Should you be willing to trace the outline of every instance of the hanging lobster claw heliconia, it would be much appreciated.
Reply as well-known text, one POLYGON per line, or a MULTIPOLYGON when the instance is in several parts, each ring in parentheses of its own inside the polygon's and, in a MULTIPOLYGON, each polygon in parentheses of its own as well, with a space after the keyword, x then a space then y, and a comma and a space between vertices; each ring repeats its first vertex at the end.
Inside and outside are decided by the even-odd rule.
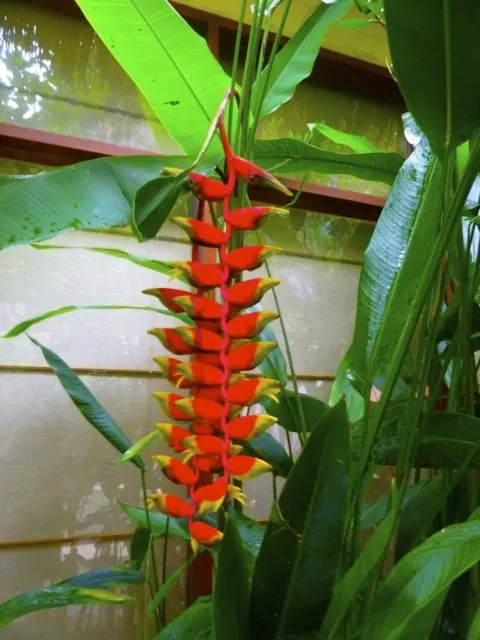
POLYGON ((188 499, 164 493, 150 495, 148 506, 172 517, 187 518, 193 549, 217 544, 223 536, 221 531, 203 520, 205 514, 218 511, 226 499, 233 499, 245 504, 245 494, 231 482, 232 478, 245 481, 272 469, 264 460, 242 454, 242 442, 256 437, 275 423, 276 419, 268 415, 242 415, 244 408, 256 403, 264 396, 275 398, 281 388, 276 380, 244 375, 254 368, 278 345, 255 339, 267 324, 279 316, 271 311, 244 312, 259 301, 267 291, 279 284, 277 279, 256 277, 238 281, 238 274, 256 269, 277 250, 269 246, 248 246, 228 251, 233 231, 256 230, 272 214, 287 214, 286 210, 265 206, 230 210, 230 204, 237 180, 268 185, 289 194, 288 190, 270 174, 232 152, 221 118, 218 126, 226 159, 227 179, 223 182, 195 172, 189 174, 189 187, 199 200, 222 203, 223 224, 221 228, 207 222, 186 218, 171 219, 186 231, 193 244, 213 248, 218 251, 218 263, 207 264, 194 260, 174 263, 174 275, 180 275, 196 289, 196 293, 170 288, 151 289, 144 292, 157 297, 168 310, 187 313, 195 325, 150 330, 174 356, 154 358, 164 375, 180 393, 158 391, 154 395, 171 421, 155 425, 177 457, 162 455, 153 456, 164 475, 171 481, 188 489, 188 499), (201 472, 209 474, 210 481, 206 484, 202 481, 201 472), (189 356, 188 362, 176 356, 189 356))

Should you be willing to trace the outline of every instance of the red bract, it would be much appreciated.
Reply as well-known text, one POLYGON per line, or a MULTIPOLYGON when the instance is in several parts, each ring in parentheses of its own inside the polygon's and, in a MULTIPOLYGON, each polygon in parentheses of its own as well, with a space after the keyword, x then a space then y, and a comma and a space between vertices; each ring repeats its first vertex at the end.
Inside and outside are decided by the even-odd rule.
POLYGON ((220 264, 205 264, 197 262, 187 261, 180 261, 171 264, 173 268, 172 277, 176 277, 180 275, 187 279, 190 284, 195 287, 205 289, 210 289, 220 286, 224 278, 225 266, 220 264))
POLYGON ((227 185, 217 180, 195 172, 191 172, 189 175, 189 181, 193 194, 199 199, 213 202, 222 200, 230 195, 231 191, 227 185))
POLYGON ((270 257, 280 252, 281 251, 277 247, 260 245, 258 246, 253 245, 233 250, 228 253, 226 257, 226 263, 231 270, 237 272, 247 270, 251 271, 258 268, 270 257))
POLYGON ((226 292, 226 297, 227 301, 231 306, 239 309, 243 309, 251 306, 259 302, 265 293, 270 289, 278 285, 280 281, 274 278, 256 278, 237 283, 228 288, 226 292))
POLYGON ((288 210, 275 207, 262 206, 243 208, 227 212, 224 219, 230 224, 233 229, 237 231, 256 230, 272 215, 288 215, 288 210))
POLYGON ((173 217, 168 219, 184 229, 194 243, 202 244, 204 246, 215 247, 219 247, 227 241, 225 232, 211 224, 189 218, 179 217, 173 217))
POLYGON ((230 337, 236 339, 248 339, 254 337, 264 329, 267 324, 279 317, 277 313, 270 311, 259 311, 237 316, 233 318, 228 322, 227 329, 230 337))
POLYGON ((256 245, 233 249, 230 245, 232 232, 257 229, 270 215, 287 213, 280 208, 264 206, 230 210, 230 201, 238 179, 251 184, 265 184, 289 194, 287 189, 269 173, 251 162, 233 154, 221 118, 218 128, 224 149, 227 179, 223 182, 195 172, 189 174, 189 184, 197 199, 222 202, 223 223, 218 226, 199 220, 174 218, 174 222, 185 230, 194 244, 216 249, 216 264, 200 262, 202 254, 196 245, 191 261, 180 261, 172 264, 172 275, 183 278, 197 289, 196 293, 170 288, 150 289, 145 292, 156 296, 171 312, 184 312, 193 320, 194 326, 153 329, 150 333, 158 338, 169 351, 178 356, 189 356, 189 362, 166 356, 155 359, 166 379, 176 386, 188 390, 188 397, 159 390, 155 395, 169 419, 188 423, 190 428, 168 423, 158 423, 157 428, 174 451, 183 455, 183 460, 163 455, 154 456, 164 475, 176 484, 188 487, 189 500, 165 494, 154 494, 148 502, 171 517, 187 517, 193 549, 217 544, 222 538, 222 532, 201 520, 205 513, 218 511, 226 499, 245 501, 245 495, 229 481, 231 477, 245 480, 270 470, 271 466, 263 460, 242 454, 243 443, 256 437, 275 423, 275 418, 267 415, 241 415, 244 407, 254 404, 264 397, 275 399, 281 387, 276 380, 245 375, 254 368, 277 346, 273 341, 252 341, 278 315, 270 311, 242 312, 261 300, 265 293, 280 282, 273 278, 240 279, 243 272, 255 270, 277 251, 275 247, 256 245), (214 475, 204 481, 205 473, 214 475))

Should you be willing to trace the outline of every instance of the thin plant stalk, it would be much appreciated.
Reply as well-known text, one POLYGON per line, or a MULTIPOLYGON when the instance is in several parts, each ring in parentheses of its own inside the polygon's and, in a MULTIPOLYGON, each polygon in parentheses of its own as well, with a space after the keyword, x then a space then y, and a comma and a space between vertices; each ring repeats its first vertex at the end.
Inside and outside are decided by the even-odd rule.
MULTIPOLYGON (((167 516, 165 531, 163 551, 162 568, 162 586, 164 585, 167 579, 167 566, 168 550, 169 534, 170 518, 171 517, 167 516)), ((166 598, 164 598, 162 602, 162 618, 163 624, 165 627, 167 623, 166 616, 166 598)))
MULTIPOLYGON (((241 41, 247 4, 247 0, 242 0, 242 3, 239 20, 237 28, 232 70, 231 83, 231 94, 233 97, 236 84, 236 81, 238 70, 241 41)), ((234 104, 232 98, 229 103, 228 120, 228 136, 231 140, 233 124, 233 110, 234 104)))
MULTIPOLYGON (((147 504, 148 496, 147 498, 146 475, 146 470, 141 470, 141 481, 145 514, 147 527, 150 533, 150 543, 149 548, 152 564, 152 570, 154 582, 155 592, 159 591, 160 587, 155 554, 153 533, 149 511, 147 504)), ((159 621, 156 613, 157 626, 159 629, 159 621)))

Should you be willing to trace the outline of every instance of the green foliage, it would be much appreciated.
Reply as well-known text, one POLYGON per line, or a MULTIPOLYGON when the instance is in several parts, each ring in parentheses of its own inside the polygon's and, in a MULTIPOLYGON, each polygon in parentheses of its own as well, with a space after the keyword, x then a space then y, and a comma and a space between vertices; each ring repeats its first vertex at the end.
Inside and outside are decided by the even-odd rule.
POLYGON ((211 637, 213 624, 212 611, 212 602, 210 598, 199 598, 188 608, 163 629, 155 638, 155 640, 188 640, 206 640, 211 637))
POLYGON ((260 108, 260 116, 264 117, 292 98, 298 84, 310 75, 319 52, 323 40, 328 29, 344 16, 352 5, 352 0, 339 0, 332 6, 328 6, 322 3, 313 11, 301 27, 277 55, 274 60, 271 70, 264 69, 254 84, 252 92, 252 102, 253 112, 260 108))
POLYGON ((257 560, 253 579, 250 621, 250 631, 252 640, 268 637, 275 638, 292 637, 314 631, 320 624, 336 580, 343 544, 348 493, 350 452, 348 423, 344 405, 340 404, 329 411, 316 426, 287 480, 278 502, 274 504, 263 542, 257 560), (311 569, 322 566, 321 572, 311 569))
POLYGON ((156 609, 158 609, 170 592, 182 575, 192 563, 195 558, 193 554, 188 560, 180 565, 168 578, 162 585, 148 606, 148 614, 153 615, 156 609))
MULTIPOLYGON (((40 348, 48 364, 56 375, 59 381, 72 401, 87 420, 113 447, 123 454, 133 445, 113 418, 98 401, 71 368, 54 352, 30 337, 30 340, 40 348)), ((142 470, 145 468, 142 459, 134 456, 130 461, 142 470)))
POLYGON ((166 0, 123 0, 119 3, 99 3, 95 0, 76 0, 78 4, 93 27, 112 54, 135 82, 155 113, 174 139, 187 154, 196 155, 200 150, 210 123, 213 119, 229 85, 230 81, 208 48, 206 43, 183 19, 166 0))
POLYGON ((337 145, 341 145, 347 147, 353 151, 360 154, 365 153, 377 153, 381 151, 364 137, 348 133, 332 127, 323 122, 316 122, 314 123, 309 123, 307 126, 311 133, 317 133, 325 137, 337 145))
POLYGON ((428 637, 449 587, 454 580, 480 561, 480 523, 478 520, 450 526, 435 534, 403 558, 394 568, 375 596, 369 613, 364 631, 365 637, 371 640, 404 640, 411 639, 413 634, 423 638, 428 637))
POLYGON ((132 537, 130 548, 130 564, 133 569, 139 570, 142 566, 145 559, 150 548, 151 540, 151 534, 149 529, 141 527, 137 527, 132 537))
POLYGON ((24 333, 33 326, 50 318, 80 310, 97 311, 125 310, 146 311, 168 316, 175 317, 184 322, 191 323, 186 314, 176 314, 170 311, 146 306, 142 307, 127 305, 69 305, 67 306, 58 308, 28 319, 17 324, 1 336, 3 338, 12 338, 24 333))
POLYGON ((423 299, 418 296, 419 283, 421 279, 430 280, 438 266, 428 264, 430 254, 421 248, 427 245, 438 229, 438 212, 442 196, 442 174, 440 164, 431 153, 426 142, 421 142, 404 164, 392 189, 365 254, 360 281, 354 337, 350 352, 352 370, 361 388, 371 385, 377 376, 385 376, 402 356, 416 323, 423 299), (430 270, 426 273, 427 265, 430 270))
POLYGON ((389 45, 395 74, 408 107, 416 121, 427 137, 435 153, 440 157, 448 150, 469 139, 480 125, 480 116, 478 106, 480 99, 480 80, 477 73, 480 63, 480 48, 478 44, 478 25, 480 21, 480 4, 475 0, 466 0, 459 5, 453 0, 445 0, 441 3, 431 0, 419 3, 415 0, 384 0, 389 45))
MULTIPOLYGON (((278 404, 270 399, 262 399, 262 403, 268 414, 277 418, 277 422, 287 431, 301 433, 301 424, 296 396, 294 392, 283 388, 278 397, 278 404)), ((307 429, 310 432, 314 430, 317 424, 329 410, 328 405, 310 395, 300 393, 298 398, 305 418, 307 429)))
POLYGON ((311 173, 342 175, 350 175, 365 180, 385 183, 391 185, 402 165, 404 159, 397 153, 338 153, 325 151, 300 140, 290 139, 279 139, 277 140, 259 140, 255 143, 253 152, 255 161, 264 168, 273 173, 281 175, 311 173))
POLYGON ((112 605, 121 604, 132 601, 131 597, 105 590, 106 588, 129 584, 140 584, 145 581, 145 577, 136 571, 120 568, 113 568, 94 571, 79 575, 51 586, 36 589, 22 593, 0 604, 0 627, 4 627, 19 617, 42 610, 74 605, 108 604, 112 605))
POLYGON ((216 638, 228 638, 232 640, 249 640, 248 626, 249 582, 248 565, 240 534, 237 526, 235 512, 232 512, 228 518, 223 541, 220 547, 216 572, 213 602, 214 632, 216 638))
POLYGON ((287 477, 292 465, 292 461, 281 444, 270 433, 263 433, 252 440, 242 443, 244 447, 244 453, 247 455, 252 455, 268 462, 272 467, 275 474, 281 477, 287 477))

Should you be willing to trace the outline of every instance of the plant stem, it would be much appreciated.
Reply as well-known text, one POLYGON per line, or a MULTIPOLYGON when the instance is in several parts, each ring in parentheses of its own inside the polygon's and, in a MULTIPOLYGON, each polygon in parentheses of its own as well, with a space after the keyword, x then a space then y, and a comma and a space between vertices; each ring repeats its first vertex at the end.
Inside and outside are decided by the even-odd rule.
POLYGON ((237 27, 235 46, 231 78, 231 96, 229 105, 228 122, 228 138, 231 139, 233 124, 233 113, 234 103, 233 99, 235 87, 237 79, 238 68, 242 34, 247 4, 247 0, 242 0, 242 3, 239 20, 237 27))
MULTIPOLYGON (((141 470, 141 481, 143 497, 147 528, 150 533, 150 552, 155 591, 158 592, 160 587, 157 568, 156 561, 154 545, 154 540, 149 511, 147 507, 147 499, 146 476, 146 470, 141 470)), ((160 627, 157 613, 156 612, 157 629, 160 630, 159 626, 160 627)))
MULTIPOLYGON (((162 565, 162 585, 164 585, 167 579, 167 569, 168 547, 169 535, 170 517, 167 517, 165 531, 163 552, 162 565)), ((164 598, 162 602, 162 621, 164 626, 166 626, 166 598, 164 598)))

